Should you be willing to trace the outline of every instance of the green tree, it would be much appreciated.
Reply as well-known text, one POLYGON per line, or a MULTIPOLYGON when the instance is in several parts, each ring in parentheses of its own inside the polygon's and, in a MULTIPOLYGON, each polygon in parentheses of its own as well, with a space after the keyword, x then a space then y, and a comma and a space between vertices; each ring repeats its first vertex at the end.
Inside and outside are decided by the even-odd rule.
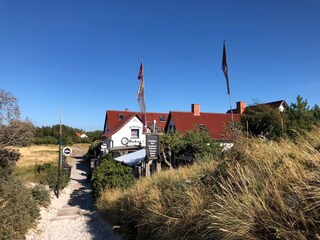
POLYGON ((288 120, 287 123, 287 132, 290 136, 294 137, 297 133, 302 134, 306 131, 310 131, 311 130, 314 123, 314 117, 308 105, 308 101, 303 99, 299 94, 296 99, 296 103, 291 103, 291 105, 285 109, 285 112, 288 120))
POLYGON ((261 104, 257 104, 247 108, 240 118, 240 122, 243 130, 248 130, 251 135, 255 136, 259 136, 261 135, 267 138, 272 139, 277 139, 281 137, 283 132, 283 124, 286 120, 286 117, 277 109, 271 108, 270 106, 261 104))

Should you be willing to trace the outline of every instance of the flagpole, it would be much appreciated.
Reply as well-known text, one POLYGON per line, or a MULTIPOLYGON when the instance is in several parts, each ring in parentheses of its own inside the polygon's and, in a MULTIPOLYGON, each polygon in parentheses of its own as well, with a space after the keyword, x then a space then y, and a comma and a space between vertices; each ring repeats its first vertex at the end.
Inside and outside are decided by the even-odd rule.
POLYGON ((229 98, 230 105, 231 117, 232 125, 232 129, 233 131, 234 123, 233 110, 232 106, 232 102, 230 93, 228 94, 229 98))
POLYGON ((141 59, 141 63, 139 72, 138 76, 138 80, 140 80, 140 82, 138 92, 138 101, 140 108, 140 112, 142 113, 143 123, 143 132, 144 134, 147 130, 147 123, 146 114, 145 97, 145 93, 144 76, 144 70, 143 59, 141 59))
MULTIPOLYGON (((145 134, 147 131, 147 123, 146 110, 145 101, 146 103, 145 98, 145 86, 144 77, 144 73, 143 75, 144 89, 144 95, 143 93, 144 103, 144 112, 145 124, 144 128, 145 126, 145 134)), ((141 59, 143 66, 144 67, 143 59, 141 59)))
POLYGON ((226 42, 224 39, 223 48, 222 66, 222 69, 224 73, 226 80, 227 87, 227 91, 229 98, 230 107, 231 117, 232 125, 231 127, 233 132, 234 124, 234 120, 233 113, 232 102, 230 90, 229 81, 228 65, 227 62, 226 44, 226 42))

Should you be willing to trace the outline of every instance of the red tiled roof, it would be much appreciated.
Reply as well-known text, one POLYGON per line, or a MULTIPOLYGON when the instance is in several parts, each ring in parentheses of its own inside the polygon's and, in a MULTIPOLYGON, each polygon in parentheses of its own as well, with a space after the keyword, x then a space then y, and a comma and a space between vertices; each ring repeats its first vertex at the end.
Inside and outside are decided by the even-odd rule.
POLYGON ((112 135, 118 131, 127 123, 135 116, 138 116, 134 113, 130 113, 132 114, 129 114, 122 119, 118 122, 110 129, 105 133, 102 135, 107 138, 108 138, 112 136, 112 135))
MULTIPOLYGON (((121 113, 125 119, 128 116, 132 116, 133 114, 137 114, 137 115, 141 120, 142 118, 142 113, 138 112, 125 111, 109 110, 106 113, 105 123, 104 128, 104 132, 111 129, 120 122, 122 122, 120 118, 119 120, 119 116, 121 113), (108 126, 106 126, 107 124, 108 122, 108 126)), ((147 123, 153 123, 154 120, 156 120, 157 125, 159 125, 163 130, 165 127, 166 121, 168 117, 168 113, 157 113, 147 112, 146 115, 147 123), (161 122, 160 117, 164 116, 164 121, 162 121, 161 122)))
MULTIPOLYGON (((199 124, 204 124, 206 129, 211 133, 212 138, 217 140, 226 139, 230 139, 230 135, 226 134, 226 129, 230 126, 231 118, 231 114, 215 113, 200 113, 200 116, 194 116, 192 112, 170 112, 168 117, 172 119, 175 125, 176 130, 181 132, 185 132, 189 130, 192 130, 199 126, 199 124)), ((234 122, 240 122, 240 114, 233 114, 234 118, 234 122)), ((169 119, 168 122, 169 125, 169 119)))

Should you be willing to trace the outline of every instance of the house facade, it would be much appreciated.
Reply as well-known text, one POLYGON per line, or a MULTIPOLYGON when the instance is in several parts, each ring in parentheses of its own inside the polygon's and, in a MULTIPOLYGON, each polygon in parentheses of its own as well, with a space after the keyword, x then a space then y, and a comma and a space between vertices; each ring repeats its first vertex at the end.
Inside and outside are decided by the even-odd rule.
MULTIPOLYGON (((102 136, 108 148, 120 147, 129 146, 134 146, 145 147, 145 134, 143 134, 143 129, 142 114, 137 112, 123 111, 118 111, 110 110, 106 112, 104 128, 104 132, 102 136)), ((147 131, 163 132, 168 115, 169 114, 163 113, 146 113, 147 127, 147 131)))

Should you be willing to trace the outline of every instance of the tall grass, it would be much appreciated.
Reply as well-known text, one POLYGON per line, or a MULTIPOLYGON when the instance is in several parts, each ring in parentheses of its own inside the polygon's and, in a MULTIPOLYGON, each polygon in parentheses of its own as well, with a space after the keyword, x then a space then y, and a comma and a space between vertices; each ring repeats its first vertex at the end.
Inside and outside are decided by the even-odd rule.
POLYGON ((58 145, 32 145, 34 146, 17 148, 19 151, 21 155, 19 160, 17 163, 17 167, 28 167, 37 165, 50 162, 57 162, 58 158, 58 151, 59 153, 58 145))
POLYGON ((286 239, 320 239, 320 153, 320 127, 293 141, 285 139, 278 141, 263 141, 259 139, 246 139, 240 136, 231 152, 223 159, 213 159, 190 167, 158 173, 151 178, 139 180, 135 186, 125 192, 106 189, 99 199, 97 206, 116 225, 130 238, 147 239, 286 239))

